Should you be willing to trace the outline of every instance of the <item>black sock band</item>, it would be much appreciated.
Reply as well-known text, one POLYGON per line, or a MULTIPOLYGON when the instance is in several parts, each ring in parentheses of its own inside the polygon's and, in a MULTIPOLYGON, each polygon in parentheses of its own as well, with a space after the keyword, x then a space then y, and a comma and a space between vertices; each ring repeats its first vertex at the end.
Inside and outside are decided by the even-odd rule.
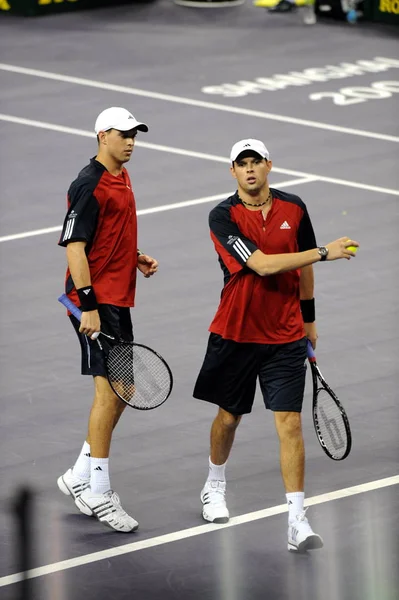
POLYGON ((93 286, 86 286, 77 290, 77 292, 81 306, 80 307, 83 312, 92 311, 97 309, 98 305, 94 291, 93 286))

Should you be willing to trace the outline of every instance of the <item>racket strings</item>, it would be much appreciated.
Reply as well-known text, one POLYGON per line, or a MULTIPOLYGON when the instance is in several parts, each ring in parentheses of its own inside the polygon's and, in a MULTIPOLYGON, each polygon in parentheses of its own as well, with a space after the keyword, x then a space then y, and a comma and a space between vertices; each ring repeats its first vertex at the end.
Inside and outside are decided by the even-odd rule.
POLYGON ((348 439, 347 430, 345 420, 340 409, 334 400, 325 389, 321 389, 318 394, 317 407, 316 413, 319 432, 330 454, 339 459, 345 455, 347 449, 348 439))
POLYGON ((115 392, 127 402, 138 408, 146 409, 153 408, 161 404, 167 397, 170 390, 171 380, 169 370, 160 357, 150 349, 140 346, 127 344, 118 344, 110 349, 107 358, 107 368, 109 380, 115 392))

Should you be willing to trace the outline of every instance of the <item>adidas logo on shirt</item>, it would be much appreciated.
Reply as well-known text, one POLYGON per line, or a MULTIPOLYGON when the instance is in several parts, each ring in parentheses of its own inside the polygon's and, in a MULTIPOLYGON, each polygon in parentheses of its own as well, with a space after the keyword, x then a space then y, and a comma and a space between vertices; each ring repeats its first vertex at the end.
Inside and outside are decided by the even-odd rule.
POLYGON ((280 229, 291 229, 291 228, 287 221, 284 221, 280 227, 280 229))

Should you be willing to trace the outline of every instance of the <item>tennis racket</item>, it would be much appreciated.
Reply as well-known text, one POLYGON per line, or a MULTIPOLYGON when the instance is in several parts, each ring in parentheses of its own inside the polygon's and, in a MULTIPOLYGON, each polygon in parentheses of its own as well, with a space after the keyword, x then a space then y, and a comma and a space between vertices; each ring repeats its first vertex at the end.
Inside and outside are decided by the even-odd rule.
POLYGON ((317 437, 321 446, 326 454, 332 459, 337 461, 345 459, 349 454, 351 450, 352 438, 348 417, 342 405, 333 391, 326 382, 317 364, 315 354, 312 345, 308 339, 307 352, 308 359, 311 366, 313 385, 313 403, 312 407, 313 421, 317 437))
MULTIPOLYGON (((106 373, 110 386, 117 396, 130 407, 141 410, 150 410, 162 405, 170 396, 173 386, 173 378, 171 370, 165 360, 155 351, 144 345, 117 339, 100 332, 93 335, 92 339, 95 339, 103 355, 106 373)), ((83 313, 64 293, 57 299, 80 321, 83 313)))

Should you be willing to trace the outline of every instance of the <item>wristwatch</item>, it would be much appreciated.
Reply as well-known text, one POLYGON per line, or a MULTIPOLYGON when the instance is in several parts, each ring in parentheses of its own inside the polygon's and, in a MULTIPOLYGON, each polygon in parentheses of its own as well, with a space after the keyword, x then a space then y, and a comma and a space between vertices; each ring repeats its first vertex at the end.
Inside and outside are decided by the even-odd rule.
POLYGON ((317 248, 318 252, 321 258, 321 261, 325 261, 327 259, 328 253, 329 252, 327 248, 323 246, 317 248))

